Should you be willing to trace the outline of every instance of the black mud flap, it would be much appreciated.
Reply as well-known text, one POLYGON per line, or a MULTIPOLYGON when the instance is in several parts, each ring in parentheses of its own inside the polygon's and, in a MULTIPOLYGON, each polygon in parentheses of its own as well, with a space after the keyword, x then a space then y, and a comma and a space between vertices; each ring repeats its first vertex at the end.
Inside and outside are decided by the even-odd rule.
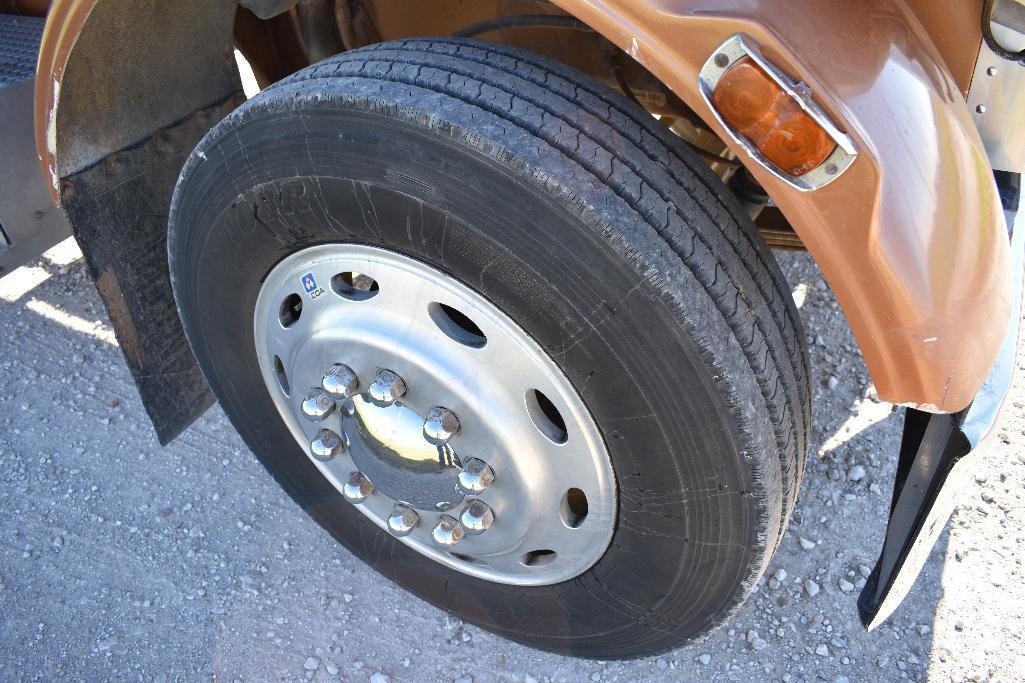
POLYGON ((963 461, 972 449, 961 429, 967 411, 954 414, 932 414, 909 408, 905 412, 905 422, 889 519, 882 552, 859 597, 858 606, 862 624, 871 630, 893 612, 910 590, 956 503, 954 494, 970 481, 971 462, 963 461))
POLYGON ((904 599, 916 579, 955 506, 957 494, 970 486, 979 448, 994 429, 1013 379, 1022 309, 1022 286, 1025 256, 1025 221, 1019 208, 1020 174, 996 172, 997 180, 1010 233, 1012 288, 1011 317, 995 364, 971 406, 956 414, 934 414, 907 408, 889 520, 881 554, 859 598, 858 605, 861 621, 866 628, 873 629, 887 619, 904 599))
POLYGON ((165 445, 213 405, 214 399, 188 345, 178 315, 169 278, 166 239, 170 200, 183 162, 207 129, 243 101, 239 94, 223 102, 197 112, 170 127, 162 129, 135 146, 111 154, 102 161, 61 181, 61 196, 74 233, 84 253, 87 266, 108 311, 117 338, 161 445, 165 445))

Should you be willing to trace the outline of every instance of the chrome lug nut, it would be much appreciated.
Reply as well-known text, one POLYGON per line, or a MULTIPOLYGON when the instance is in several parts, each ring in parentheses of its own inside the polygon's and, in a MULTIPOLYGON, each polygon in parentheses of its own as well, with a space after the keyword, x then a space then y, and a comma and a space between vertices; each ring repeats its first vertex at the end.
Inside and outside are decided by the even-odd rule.
POLYGON ((392 403, 400 398, 406 393, 407 389, 406 385, 402 378, 392 371, 386 369, 380 371, 375 378, 369 389, 370 396, 376 401, 383 403, 392 403))
POLYGON ((398 537, 406 536, 414 530, 420 523, 420 516, 416 511, 405 505, 396 505, 393 509, 387 521, 388 527, 392 534, 398 537))
POLYGON ((359 504, 365 501, 374 491, 374 485, 360 471, 352 472, 347 482, 343 487, 343 494, 348 501, 354 504, 359 504))
POLYGON ((326 462, 331 460, 338 455, 345 451, 347 447, 345 437, 327 429, 321 429, 314 440, 310 443, 310 452, 315 459, 326 462))
POLYGON ((359 381, 358 377, 354 371, 346 365, 338 363, 327 370, 322 379, 322 387, 328 394, 337 399, 346 399, 354 395, 359 385, 359 381))
POLYGON ((443 407, 432 407, 428 411, 423 430, 425 437, 429 440, 436 443, 445 443, 458 432, 460 425, 459 420, 453 412, 443 407))
POLYGON ((457 519, 448 515, 442 515, 438 523, 432 531, 432 537, 435 542, 442 546, 452 546, 459 542, 464 536, 465 532, 457 519))
POLYGON ((347 399, 342 401, 340 409, 343 415, 347 417, 352 417, 355 413, 355 407, 354 403, 352 399, 347 399))
POLYGON ((333 398, 326 393, 323 389, 317 388, 308 393, 302 402, 301 408, 304 415, 309 419, 315 421, 321 421, 330 415, 335 408, 335 403, 333 398))
POLYGON ((472 535, 479 535, 486 531, 493 523, 495 519, 494 513, 488 505, 480 500, 474 499, 468 502, 462 513, 460 520, 465 532, 472 535))
POLYGON ((465 494, 478 494, 485 490, 494 480, 495 474, 491 467, 481 460, 477 458, 470 458, 463 462, 462 468, 457 477, 459 487, 465 494))

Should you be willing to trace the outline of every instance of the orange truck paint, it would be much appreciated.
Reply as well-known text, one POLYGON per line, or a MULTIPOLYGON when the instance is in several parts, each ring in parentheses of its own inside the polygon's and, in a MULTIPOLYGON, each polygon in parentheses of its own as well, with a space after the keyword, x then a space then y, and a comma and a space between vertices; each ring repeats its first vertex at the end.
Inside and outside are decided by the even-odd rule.
POLYGON ((36 144, 43 172, 55 203, 58 203, 59 187, 56 160, 56 142, 55 117, 64 70, 75 42, 89 14, 98 0, 58 0, 50 6, 40 47, 37 65, 34 99, 36 144))
MULTIPOLYGON (((987 158, 965 103, 963 76, 972 39, 945 41, 943 55, 904 0, 829 3, 807 0, 556 0, 555 4, 589 24, 654 73, 723 137, 767 190, 819 264, 847 315, 881 399, 933 411, 952 412, 966 407, 978 391, 996 356, 1011 308, 1007 233, 987 158), (697 71, 722 42, 741 32, 791 78, 808 83, 819 106, 855 141, 859 154, 851 167, 831 184, 809 193, 795 190, 753 161, 718 124, 697 89, 697 71)), ((95 3, 117 0, 57 0, 52 7, 40 55, 36 97, 36 135, 41 161, 57 197, 58 185, 54 125, 64 67, 73 56, 74 43, 95 3)), ((133 55, 112 55, 110 59, 130 59, 133 55)))

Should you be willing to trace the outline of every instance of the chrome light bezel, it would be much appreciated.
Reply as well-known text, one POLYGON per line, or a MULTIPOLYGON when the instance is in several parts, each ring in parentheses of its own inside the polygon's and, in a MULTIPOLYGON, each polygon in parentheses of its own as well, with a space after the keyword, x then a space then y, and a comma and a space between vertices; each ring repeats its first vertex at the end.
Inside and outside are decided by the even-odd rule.
POLYGON ((776 177, 800 191, 812 191, 831 183, 848 169, 857 156, 857 149, 851 137, 840 131, 823 110, 813 101, 811 89, 802 82, 795 82, 761 55, 757 48, 748 42, 742 34, 736 34, 728 39, 712 52, 700 71, 698 77, 699 90, 705 102, 718 122, 744 151, 776 177), (726 71, 744 57, 750 58, 819 125, 836 144, 832 153, 817 167, 800 176, 794 176, 781 169, 759 152, 752 142, 732 128, 722 117, 711 101, 712 93, 726 71))

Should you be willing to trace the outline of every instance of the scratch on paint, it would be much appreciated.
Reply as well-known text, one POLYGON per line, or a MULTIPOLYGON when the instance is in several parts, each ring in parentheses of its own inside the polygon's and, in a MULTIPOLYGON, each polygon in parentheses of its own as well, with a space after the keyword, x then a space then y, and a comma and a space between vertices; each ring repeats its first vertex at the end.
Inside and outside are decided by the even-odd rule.
POLYGON ((46 138, 47 151, 54 160, 49 165, 50 180, 59 197, 59 181, 56 169, 56 112, 60 88, 60 81, 55 77, 53 81, 53 100, 48 114, 49 118, 47 127, 46 138))

